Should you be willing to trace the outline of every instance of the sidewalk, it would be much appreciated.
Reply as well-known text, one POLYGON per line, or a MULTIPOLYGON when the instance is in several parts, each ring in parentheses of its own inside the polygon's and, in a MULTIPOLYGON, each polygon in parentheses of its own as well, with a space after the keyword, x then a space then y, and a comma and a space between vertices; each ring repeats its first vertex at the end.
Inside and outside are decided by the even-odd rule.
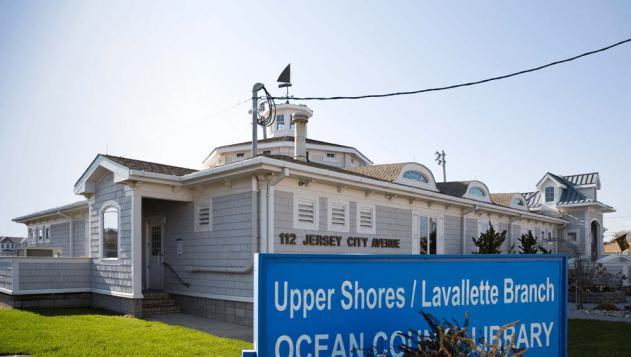
POLYGON ((172 313, 170 314, 165 314, 148 316, 145 320, 162 322, 168 324, 181 326, 194 329, 203 332, 211 334, 216 336, 244 340, 242 341, 253 342, 253 328, 234 324, 222 321, 215 320, 183 313, 172 313))

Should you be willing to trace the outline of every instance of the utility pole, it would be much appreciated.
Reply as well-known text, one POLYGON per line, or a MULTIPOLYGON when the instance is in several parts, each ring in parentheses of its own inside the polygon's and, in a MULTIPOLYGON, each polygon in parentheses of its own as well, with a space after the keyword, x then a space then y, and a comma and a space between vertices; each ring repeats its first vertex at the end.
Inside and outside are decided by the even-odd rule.
POLYGON ((437 151, 435 153, 436 156, 435 161, 439 164, 437 165, 442 166, 443 172, 443 182, 447 182, 446 177, 446 161, 445 159, 446 155, 443 149, 441 152, 437 151))
POLYGON ((261 83, 256 83, 252 89, 252 157, 255 157, 257 154, 257 142, 258 120, 258 92, 265 86, 261 83))

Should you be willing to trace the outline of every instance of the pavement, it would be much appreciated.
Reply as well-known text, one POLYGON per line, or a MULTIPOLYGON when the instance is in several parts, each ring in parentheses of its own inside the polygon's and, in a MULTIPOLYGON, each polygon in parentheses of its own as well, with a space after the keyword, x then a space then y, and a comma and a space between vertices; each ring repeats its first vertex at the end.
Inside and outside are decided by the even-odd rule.
POLYGON ((598 304, 584 304, 584 308, 581 310, 577 310, 575 303, 568 303, 568 319, 584 319, 605 321, 622 322, 631 323, 631 311, 627 310, 625 312, 625 306, 631 305, 631 296, 626 296, 626 303, 615 305, 621 310, 612 312, 593 310, 598 304))
POLYGON ((248 342, 253 342, 253 328, 226 322, 188 314, 184 313, 170 313, 168 314, 161 314, 148 316, 144 319, 151 321, 157 321, 172 325, 176 325, 193 329, 217 336, 242 340, 248 342))

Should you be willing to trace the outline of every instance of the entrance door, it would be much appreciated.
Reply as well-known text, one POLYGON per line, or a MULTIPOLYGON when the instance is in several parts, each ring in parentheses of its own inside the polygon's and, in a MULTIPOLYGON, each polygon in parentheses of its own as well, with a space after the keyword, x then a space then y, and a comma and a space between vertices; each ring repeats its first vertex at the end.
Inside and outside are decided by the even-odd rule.
POLYGON ((162 290, 163 274, 163 225, 161 220, 157 219, 148 221, 147 226, 146 250, 147 274, 147 288, 149 289, 162 290))

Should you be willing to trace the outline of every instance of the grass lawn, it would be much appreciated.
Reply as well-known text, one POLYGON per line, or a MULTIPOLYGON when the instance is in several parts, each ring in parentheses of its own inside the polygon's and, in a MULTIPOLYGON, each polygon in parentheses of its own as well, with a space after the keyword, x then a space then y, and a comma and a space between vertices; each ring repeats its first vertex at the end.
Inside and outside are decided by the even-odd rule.
POLYGON ((0 309, 0 355, 11 353, 23 353, 38 356, 240 356, 242 349, 252 348, 251 343, 238 340, 217 337, 191 329, 117 315, 113 315, 97 310, 61 310, 28 311, 12 309, 0 309))
POLYGON ((610 322, 587 320, 569 320, 569 332, 568 336, 569 344, 568 353, 570 357, 581 356, 631 356, 631 323, 610 322))
MULTIPOLYGON (((251 344, 243 341, 217 337, 191 329, 111 314, 96 310, 47 310, 35 312, 11 309, 0 309, 0 355, 11 353, 23 353, 41 356, 240 356, 241 350, 251 348, 251 344)), ((585 320, 569 320, 569 356, 631 356, 631 345, 629 341, 631 334, 631 324, 585 320)))

